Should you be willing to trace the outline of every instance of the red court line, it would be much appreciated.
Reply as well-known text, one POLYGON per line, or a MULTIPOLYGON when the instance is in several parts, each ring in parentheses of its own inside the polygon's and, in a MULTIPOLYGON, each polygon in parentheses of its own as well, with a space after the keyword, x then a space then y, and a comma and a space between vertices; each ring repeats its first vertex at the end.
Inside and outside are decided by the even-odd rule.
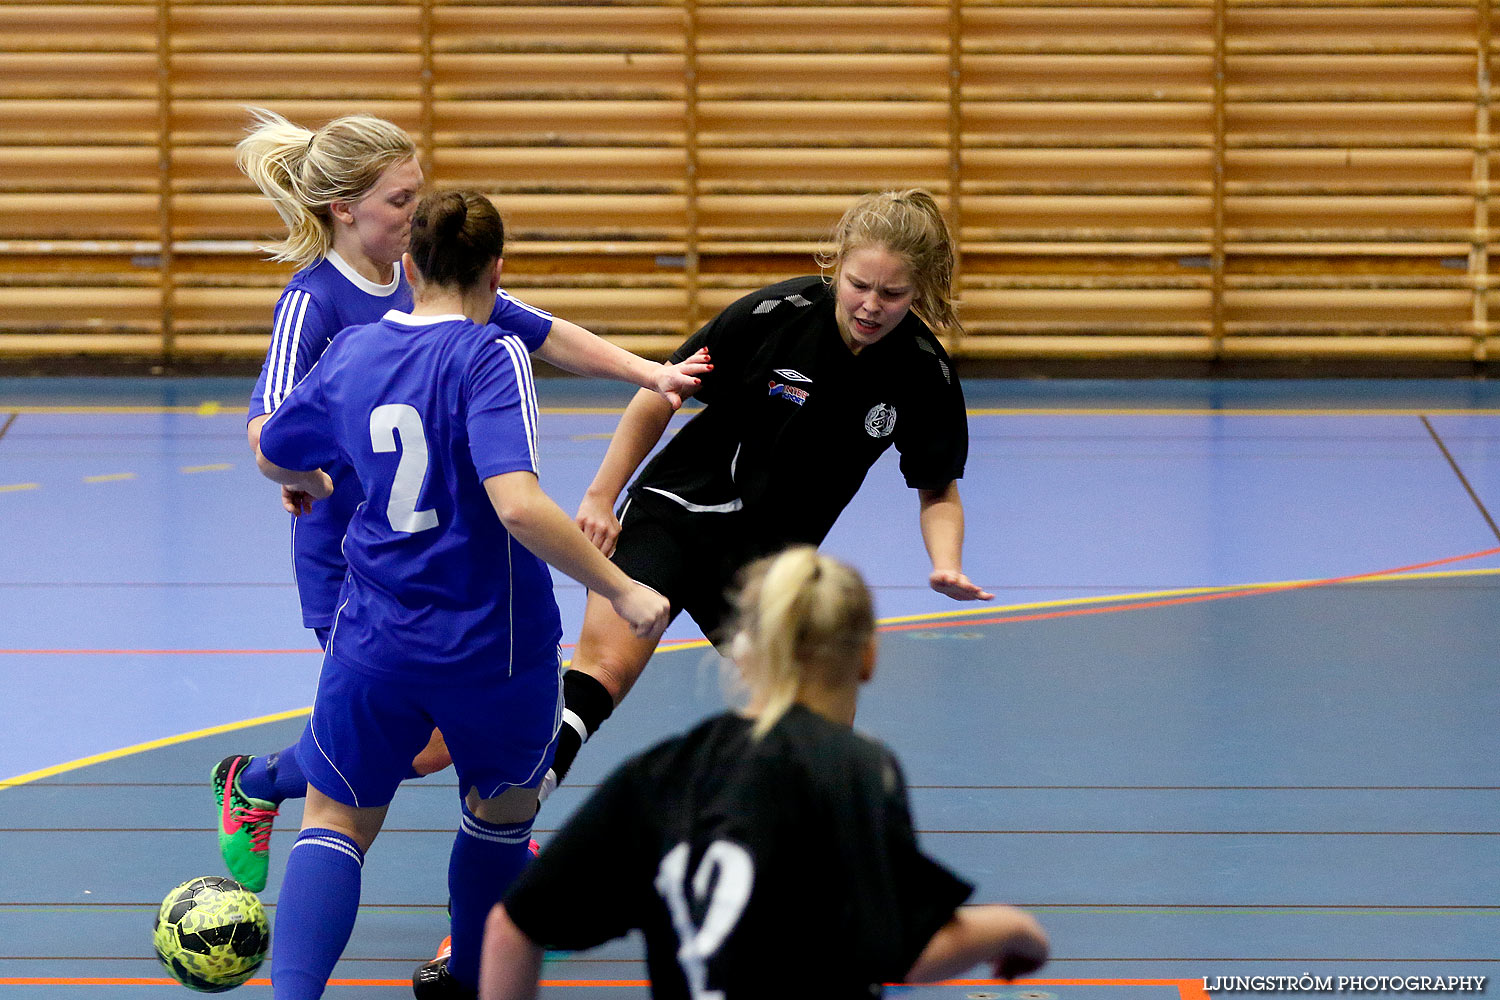
MULTIPOLYGON (((955 979, 929 985, 974 986, 1004 985, 1025 987, 1034 986, 1176 986, 1181 1000, 1202 1000, 1207 996, 1201 980, 1167 979, 1102 979, 1021 979, 1012 981, 995 979, 955 979)), ((177 985, 176 981, 168 978, 120 977, 0 977, 0 985, 17 986, 93 986, 116 985, 164 986, 177 985)), ((543 987, 606 988, 648 987, 650 980, 542 979, 539 984, 543 987)), ((411 979, 339 979, 328 979, 328 985, 351 986, 408 986, 411 979)), ((271 979, 250 979, 247 985, 270 985, 271 979)))
POLYGON ((280 649, 104 649, 84 648, 62 649, 30 649, 6 648, 0 650, 0 655, 269 655, 322 654, 323 650, 315 648, 280 649))
POLYGON ((1359 574, 1246 588, 1172 598, 1020 615, 949 620, 933 622, 916 622, 881 627, 880 631, 889 632, 1038 621, 1176 606, 1320 587, 1384 578, 1492 555, 1500 554, 1500 546, 1471 553, 1390 569, 1359 574))
MULTIPOLYGON (((0 648, 0 655, 276 655, 323 654, 323 650, 314 647, 290 649, 115 649, 81 648, 41 649, 33 648, 0 648)), ((686 645, 700 645, 702 640, 668 640, 658 647, 658 651, 668 651, 686 645)), ((575 643, 561 643, 561 648, 569 649, 576 647, 575 643)))
MULTIPOLYGON (((1225 590, 1211 593, 1046 612, 985 618, 960 618, 879 626, 878 632, 890 632, 1038 621, 1177 606, 1380 579, 1499 554, 1500 546, 1479 551, 1395 568, 1343 576, 1225 590)), ((273 655, 322 654, 322 650, 314 648, 290 649, 43 649, 0 648, 0 655, 273 655)), ((661 651, 700 645, 702 640, 674 640, 659 647, 661 651)), ((575 644, 562 644, 563 648, 572 648, 575 644)))
MULTIPOLYGON (((35 648, 0 648, 0 655, 283 655, 316 654, 321 656, 325 652, 317 647, 289 649, 145 649, 141 648, 123 649, 76 648, 43 649, 35 648)), ((659 646, 659 651, 669 651, 683 644, 698 644, 702 640, 671 640, 659 646)), ((577 644, 563 643, 560 648, 573 648, 577 644)))

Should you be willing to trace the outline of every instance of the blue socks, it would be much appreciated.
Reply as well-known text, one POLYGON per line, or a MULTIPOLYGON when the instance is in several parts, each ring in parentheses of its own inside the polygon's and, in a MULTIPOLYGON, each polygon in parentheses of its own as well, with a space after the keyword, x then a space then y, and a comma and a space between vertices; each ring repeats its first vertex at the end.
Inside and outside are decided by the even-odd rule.
POLYGON ((299 763, 295 743, 278 753, 253 757, 237 778, 241 791, 253 798, 270 801, 278 805, 286 799, 306 797, 307 781, 299 763))
POLYGON ((311 828, 301 831, 288 856, 285 876, 280 890, 272 940, 272 979, 274 1000, 314 1000, 322 996, 328 980, 353 931, 360 896, 363 853, 347 835, 324 829, 311 828))
POLYGON ((531 858, 529 847, 533 820, 503 826, 490 824, 476 817, 462 804, 462 820, 450 859, 449 882, 452 922, 452 951, 448 966, 449 972, 464 985, 477 988, 484 927, 489 913, 531 858))
MULTIPOLYGON (((269 801, 279 806, 286 799, 304 798, 307 793, 307 780, 300 766, 295 743, 278 753, 252 757, 249 764, 238 774, 237 779, 241 792, 253 798, 269 801)), ((413 767, 408 770, 406 780, 423 777, 413 767)))
MULTIPOLYGON (((274 1000, 316 1000, 323 994, 327 981, 351 936, 359 906, 363 853, 348 836, 326 829, 303 829, 289 853, 279 897, 272 942, 271 971, 274 1000)), ((449 881, 452 921, 452 951, 448 966, 451 975, 465 985, 477 988, 484 927, 490 911, 530 860, 531 820, 502 826, 483 822, 463 806, 461 824, 450 859, 449 881)))

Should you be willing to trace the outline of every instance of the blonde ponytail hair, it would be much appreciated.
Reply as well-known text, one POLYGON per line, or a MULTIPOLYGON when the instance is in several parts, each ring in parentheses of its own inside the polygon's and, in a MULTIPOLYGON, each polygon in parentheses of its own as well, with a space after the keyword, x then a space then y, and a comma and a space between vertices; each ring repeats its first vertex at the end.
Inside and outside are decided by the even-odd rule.
POLYGON ((759 739, 796 703, 800 692, 807 686, 835 687, 858 683, 864 653, 876 630, 871 594, 856 570, 807 546, 798 546, 751 564, 737 598, 739 636, 735 640, 749 685, 762 706, 752 730, 752 738, 759 739))
POLYGON ((236 165, 269 199, 289 230, 285 239, 261 248, 274 260, 292 262, 300 268, 316 262, 328 254, 333 242, 333 219, 329 206, 336 201, 355 200, 372 188, 386 169, 417 156, 416 144, 405 131, 390 122, 368 115, 352 115, 335 119, 315 131, 304 128, 269 110, 250 108, 255 123, 236 147, 236 165))
POLYGON ((904 261, 911 271, 914 293, 911 309, 934 333, 948 335, 961 333, 953 284, 956 259, 955 240, 934 197, 924 189, 917 188, 864 194, 848 209, 834 229, 832 249, 819 252, 815 258, 827 281, 836 285, 846 257, 854 250, 874 246, 883 247, 904 261))

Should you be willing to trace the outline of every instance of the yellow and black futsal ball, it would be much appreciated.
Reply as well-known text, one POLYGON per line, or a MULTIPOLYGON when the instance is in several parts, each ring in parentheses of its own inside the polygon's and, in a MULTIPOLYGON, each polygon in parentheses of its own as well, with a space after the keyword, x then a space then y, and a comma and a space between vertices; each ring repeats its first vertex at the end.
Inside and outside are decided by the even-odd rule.
POLYGON ((210 876, 192 879, 174 888, 164 899, 154 921, 153 940, 156 955, 171 976, 190 989, 208 993, 222 992, 245 983, 257 971, 269 951, 270 929, 264 909, 256 894, 227 877, 210 876))

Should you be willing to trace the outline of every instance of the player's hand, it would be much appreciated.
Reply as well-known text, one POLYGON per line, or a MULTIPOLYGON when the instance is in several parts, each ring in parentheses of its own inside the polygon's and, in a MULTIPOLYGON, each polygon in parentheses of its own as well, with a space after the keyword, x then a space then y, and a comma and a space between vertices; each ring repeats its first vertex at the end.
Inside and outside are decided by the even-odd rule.
POLYGON ((994 960, 994 973, 997 978, 1011 980, 1035 972, 1048 961, 1050 946, 1047 936, 1039 924, 1030 919, 1030 927, 1022 929, 1005 942, 1000 953, 994 960))
POLYGON ((588 540, 607 558, 613 554, 621 529, 621 525, 614 515, 610 505, 586 493, 575 518, 575 522, 588 540))
POLYGON ((655 590, 642 584, 632 581, 630 586, 618 597, 611 602, 614 610, 630 627, 635 637, 644 638, 659 635, 667 626, 670 613, 670 605, 667 599, 655 590))
POLYGON ((984 590, 969 580, 967 576, 960 571, 954 570, 933 570, 929 577, 929 586, 935 591, 956 600, 963 601, 988 601, 994 598, 993 594, 984 590))
POLYGON ((305 491, 286 486, 281 486, 281 500, 285 510, 295 516, 299 516, 310 512, 314 498, 305 491))
POLYGON ((708 348, 703 348, 679 364, 661 366, 656 377, 654 388, 671 406, 675 412, 682 405, 683 400, 692 396, 702 382, 700 376, 712 370, 708 348))

